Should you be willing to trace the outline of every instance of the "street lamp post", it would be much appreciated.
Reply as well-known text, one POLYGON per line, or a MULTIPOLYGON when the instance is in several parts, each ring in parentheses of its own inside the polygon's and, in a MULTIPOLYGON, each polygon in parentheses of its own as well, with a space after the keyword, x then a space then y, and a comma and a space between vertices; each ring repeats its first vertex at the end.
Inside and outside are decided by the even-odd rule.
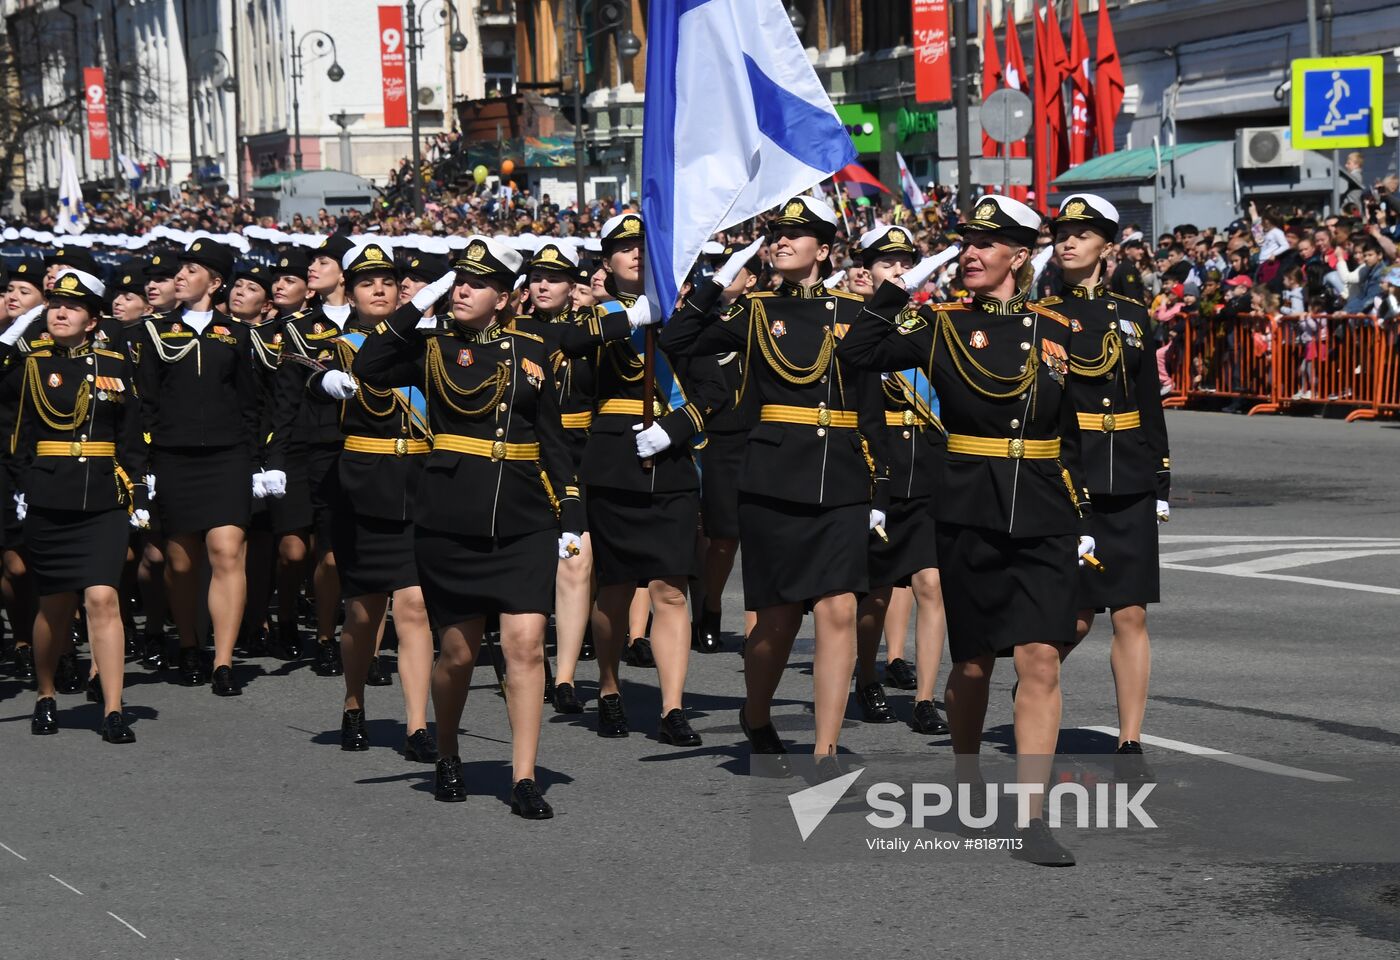
MULTIPOLYGON (((420 214, 424 211, 421 176, 421 147, 419 133, 419 111, 417 89, 417 69, 418 57, 423 49, 421 15, 434 0, 427 0, 420 9, 414 0, 406 0, 405 10, 406 50, 408 55, 409 81, 408 99, 409 103, 411 136, 411 198, 414 211, 420 214)), ((445 4, 440 16, 453 28, 448 42, 451 50, 456 53, 464 51, 468 45, 467 37, 461 32, 453 0, 439 0, 445 4)))
POLYGON ((304 74, 302 68, 303 55, 301 45, 307 39, 315 37, 315 48, 318 53, 324 51, 328 45, 332 56, 332 63, 327 72, 327 77, 333 82, 338 82, 343 78, 344 72, 338 62, 338 53, 334 38, 323 30, 314 30, 306 34, 298 41, 294 28, 291 32, 291 72, 293 99, 294 139, 294 168, 299 171, 303 169, 303 161, 299 113, 299 86, 304 74))
MULTIPOLYGON (((599 18, 605 25, 600 29, 585 35, 580 15, 581 9, 571 0, 566 5, 567 19, 566 32, 573 54, 573 100, 575 119, 576 210, 581 217, 585 207, 585 160, 586 121, 582 103, 582 89, 585 63, 584 50, 587 40, 608 32, 619 31, 618 52, 623 59, 630 60, 640 53, 641 45, 630 27, 630 14, 620 0, 606 0, 600 5, 599 18)), ((593 0, 583 0, 580 8, 587 9, 593 0)))
MULTIPOLYGON (((223 64, 225 74, 224 79, 217 84, 218 89, 222 92, 236 97, 239 89, 231 61, 219 48, 213 48, 207 52, 223 64)), ((197 182, 197 169, 194 163, 197 154, 193 140, 191 146, 191 180, 197 182)), ((235 150, 237 137, 237 122, 235 118, 235 150)), ((235 117, 237 113, 237 102, 235 98, 235 117)))

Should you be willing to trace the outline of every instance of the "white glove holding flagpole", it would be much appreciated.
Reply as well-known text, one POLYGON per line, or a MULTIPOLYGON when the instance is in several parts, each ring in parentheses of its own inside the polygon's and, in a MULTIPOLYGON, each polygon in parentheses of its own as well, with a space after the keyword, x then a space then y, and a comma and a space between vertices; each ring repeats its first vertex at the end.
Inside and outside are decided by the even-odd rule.
POLYGON ((450 291, 455 284, 456 278, 456 271, 450 271, 432 283, 418 291, 411 299, 412 305, 421 312, 428 310, 450 291))
POLYGON ((16 318, 6 330, 0 334, 0 343, 7 346, 15 344, 23 335, 27 329, 43 312, 45 305, 41 303, 30 309, 16 318))
POLYGON ((671 437, 659 423, 654 423, 649 427, 643 428, 643 424, 637 423, 632 428, 638 433, 635 439, 638 457, 645 459, 651 458, 671 447, 671 437))
POLYGON ((358 388, 357 382, 351 375, 340 370, 329 370, 323 376, 320 383, 321 390, 330 397, 336 400, 345 400, 354 396, 358 388))
POLYGON ((956 244, 937 254, 923 259, 899 278, 905 287, 911 294, 921 289, 932 275, 942 266, 957 257, 961 249, 960 245, 956 244))
POLYGON ((650 302, 644 294, 638 297, 633 305, 626 307, 625 312, 631 329, 636 330, 643 327, 660 323, 661 315, 652 311, 650 302))
POLYGON ((757 255, 765 240, 762 236, 743 249, 731 255, 725 263, 713 276, 713 281, 723 287, 728 287, 737 277, 739 273, 752 258, 757 255))

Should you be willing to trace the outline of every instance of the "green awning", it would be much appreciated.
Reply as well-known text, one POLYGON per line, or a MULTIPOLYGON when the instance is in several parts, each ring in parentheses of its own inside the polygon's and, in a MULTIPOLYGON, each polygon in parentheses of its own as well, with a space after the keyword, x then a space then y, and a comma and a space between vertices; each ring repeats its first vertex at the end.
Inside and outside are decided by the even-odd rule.
MULTIPOLYGON (((1119 151, 1093 158, 1061 174, 1053 180, 1052 187, 1059 187, 1063 185, 1120 180, 1144 180, 1152 177, 1157 168, 1157 152, 1153 147, 1119 151)), ((1161 162, 1165 164, 1207 147, 1213 146, 1226 141, 1209 141, 1163 147, 1161 151, 1161 162)))
POLYGON ((275 189, 288 179, 316 171, 302 170, 285 170, 264 175, 254 180, 251 185, 251 189, 275 189))

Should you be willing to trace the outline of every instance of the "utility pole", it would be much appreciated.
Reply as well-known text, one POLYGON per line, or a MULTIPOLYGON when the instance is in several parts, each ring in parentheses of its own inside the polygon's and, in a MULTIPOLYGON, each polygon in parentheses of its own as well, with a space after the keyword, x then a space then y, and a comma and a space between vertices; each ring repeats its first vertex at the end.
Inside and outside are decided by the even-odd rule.
POLYGON ((409 64, 409 88, 407 93, 410 116, 411 138, 411 201, 415 213, 422 214, 424 210, 421 179, 421 149, 419 131, 419 117, 417 93, 418 87, 418 55, 422 48, 421 31, 418 26, 415 0, 406 0, 406 30, 408 37, 407 49, 409 64))
POLYGON ((566 0, 567 25, 566 34, 569 50, 567 58, 572 76, 572 90, 575 120, 574 138, 576 175, 577 213, 581 217, 585 207, 585 120, 583 111, 581 91, 583 74, 582 32, 574 0, 566 0))
POLYGON ((971 182, 968 74, 968 0, 954 0, 953 8, 954 26, 953 68, 954 74, 954 99, 956 116, 957 170, 957 205, 960 214, 965 214, 971 199, 971 182))

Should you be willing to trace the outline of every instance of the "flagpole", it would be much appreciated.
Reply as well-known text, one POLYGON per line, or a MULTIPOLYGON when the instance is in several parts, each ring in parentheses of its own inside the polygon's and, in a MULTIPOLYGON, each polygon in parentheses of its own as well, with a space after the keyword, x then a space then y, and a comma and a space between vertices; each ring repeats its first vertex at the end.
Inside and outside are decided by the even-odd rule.
MULTIPOLYGON (((655 324, 648 324, 644 332, 643 367, 643 407, 642 420, 643 430, 649 429, 655 420, 653 415, 655 400, 655 370, 656 328, 655 324)), ((641 463, 643 469, 649 471, 654 467, 654 458, 644 458, 641 463)), ((652 309, 660 309, 660 303, 652 305, 652 309)))
POLYGON ((837 181, 833 178, 833 184, 841 201, 839 205, 841 211, 842 219, 847 235, 848 239, 853 239, 851 235, 852 233, 846 210, 849 203, 849 194, 841 183, 837 181))

